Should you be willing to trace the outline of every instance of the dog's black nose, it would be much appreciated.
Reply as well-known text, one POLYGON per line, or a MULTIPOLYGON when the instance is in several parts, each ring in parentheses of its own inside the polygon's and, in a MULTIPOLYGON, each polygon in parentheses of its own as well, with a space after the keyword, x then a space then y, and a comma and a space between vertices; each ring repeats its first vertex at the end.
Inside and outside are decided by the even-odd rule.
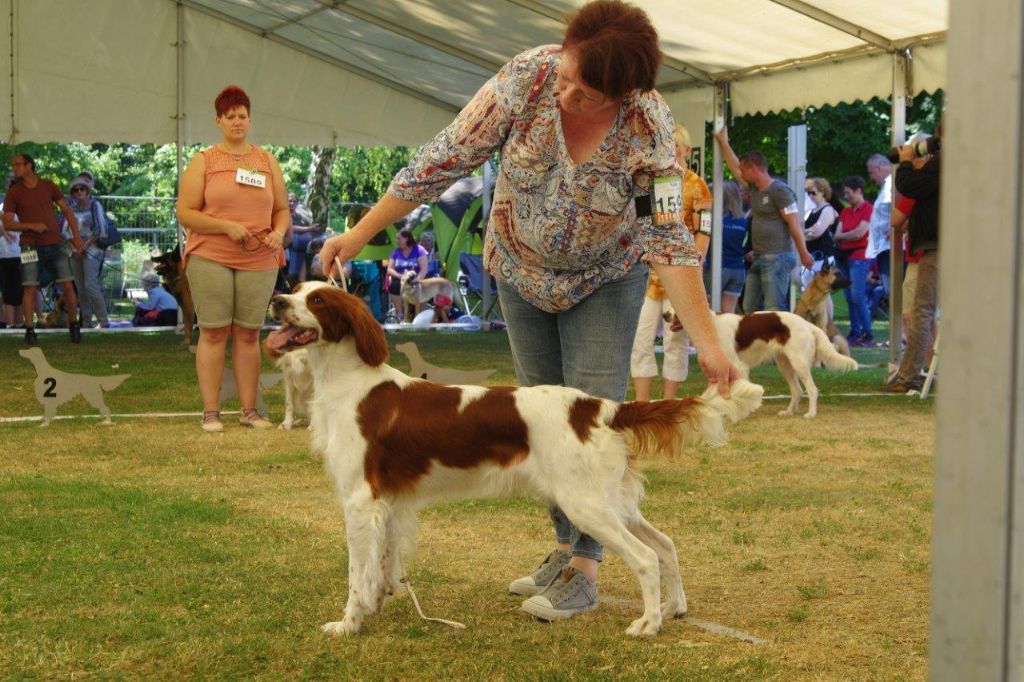
POLYGON ((270 307, 272 312, 272 316, 277 319, 278 314, 287 308, 288 302, 284 295, 276 295, 271 298, 270 307))

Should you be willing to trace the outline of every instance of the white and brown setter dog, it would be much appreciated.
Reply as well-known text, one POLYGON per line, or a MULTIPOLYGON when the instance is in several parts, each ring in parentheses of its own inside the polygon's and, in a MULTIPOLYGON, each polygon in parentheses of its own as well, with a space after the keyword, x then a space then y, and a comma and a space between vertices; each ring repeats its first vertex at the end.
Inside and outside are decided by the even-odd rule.
POLYGON ((664 618, 682 617, 687 609, 674 542, 645 521, 638 507, 643 490, 637 462, 639 453, 677 453, 685 443, 703 439, 712 444, 724 441, 723 421, 743 418, 761 405, 762 387, 743 381, 734 382, 731 399, 722 399, 713 388, 701 398, 643 403, 620 403, 594 398, 574 389, 558 386, 522 388, 439 385, 407 376, 386 364, 389 355, 383 332, 361 300, 325 283, 305 282, 291 294, 275 296, 270 307, 282 326, 267 337, 265 348, 271 356, 306 348, 315 385, 312 406, 312 440, 335 482, 346 522, 349 553, 349 595, 343 619, 322 626, 328 633, 354 633, 401 584, 403 555, 411 553, 415 543, 417 509, 438 500, 526 492, 562 509, 576 526, 619 555, 637 576, 642 586, 644 613, 626 630, 629 635, 656 635, 664 618), (666 580, 666 602, 661 604, 661 577, 666 580))
POLYGON ((782 311, 763 311, 742 316, 729 313, 715 315, 714 320, 720 343, 729 358, 747 377, 750 369, 773 360, 786 381, 791 393, 790 403, 779 415, 795 416, 802 396, 801 382, 806 389, 809 405, 805 418, 813 418, 817 415, 818 390, 811 373, 812 368, 819 362, 830 370, 846 372, 859 369, 856 361, 839 353, 824 331, 799 315, 782 311))

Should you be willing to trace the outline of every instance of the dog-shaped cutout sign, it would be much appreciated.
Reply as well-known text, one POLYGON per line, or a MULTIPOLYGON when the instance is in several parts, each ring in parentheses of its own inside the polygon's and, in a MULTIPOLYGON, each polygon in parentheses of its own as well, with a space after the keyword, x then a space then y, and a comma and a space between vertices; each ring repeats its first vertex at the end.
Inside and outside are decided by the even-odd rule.
POLYGON ((44 412, 42 425, 47 426, 56 415, 58 407, 80 395, 91 405, 99 410, 104 419, 100 424, 107 425, 111 424, 111 412, 104 401, 103 393, 115 389, 128 378, 130 374, 99 376, 64 372, 51 366, 40 348, 34 347, 18 351, 20 355, 32 362, 37 374, 34 384, 35 398, 43 406, 44 412))

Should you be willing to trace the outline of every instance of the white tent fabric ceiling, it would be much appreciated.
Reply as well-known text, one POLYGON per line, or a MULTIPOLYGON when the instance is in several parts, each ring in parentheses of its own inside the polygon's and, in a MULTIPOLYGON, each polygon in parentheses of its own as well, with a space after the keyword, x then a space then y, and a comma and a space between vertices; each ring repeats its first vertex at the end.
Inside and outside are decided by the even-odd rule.
MULTIPOLYGON (((87 4, 61 0, 0 0, 0 33, 11 37, 13 50, 0 52, 0 103, 0 135, 10 141, 169 142, 179 138, 177 114, 180 101, 184 144, 214 140, 212 98, 227 82, 242 85, 252 96, 256 140, 282 144, 420 144, 441 128, 504 62, 525 48, 560 42, 565 16, 585 0, 93 0, 87 4), (179 19, 184 48, 178 50, 179 19)), ((893 53, 909 53, 911 94, 944 86, 946 0, 862 0, 856 3, 829 0, 637 0, 655 21, 666 58, 658 86, 682 119, 709 116, 714 84, 729 81, 733 114, 774 111, 890 95, 892 89, 893 53)))

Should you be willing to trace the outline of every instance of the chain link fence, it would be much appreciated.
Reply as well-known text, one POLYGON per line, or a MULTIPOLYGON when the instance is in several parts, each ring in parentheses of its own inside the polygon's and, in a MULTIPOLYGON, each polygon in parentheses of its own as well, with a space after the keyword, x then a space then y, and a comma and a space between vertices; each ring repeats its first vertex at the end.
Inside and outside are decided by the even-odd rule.
POLYGON ((151 270, 150 259, 175 247, 178 242, 175 208, 176 197, 135 197, 102 195, 96 197, 105 209, 109 220, 118 227, 122 242, 106 251, 101 277, 101 283, 111 320, 130 320, 134 312, 134 298, 140 295, 142 290, 141 278, 144 273, 151 270))

